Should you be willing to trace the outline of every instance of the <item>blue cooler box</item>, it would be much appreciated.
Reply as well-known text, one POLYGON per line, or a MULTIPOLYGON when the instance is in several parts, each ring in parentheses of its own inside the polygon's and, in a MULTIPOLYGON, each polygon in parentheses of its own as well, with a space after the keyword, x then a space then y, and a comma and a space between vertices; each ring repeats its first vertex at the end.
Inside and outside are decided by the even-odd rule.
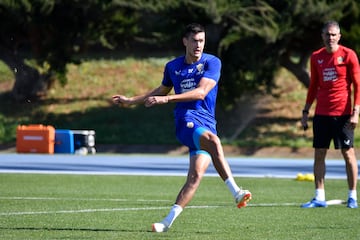
POLYGON ((54 152, 57 153, 68 153, 72 154, 75 152, 74 147, 74 136, 73 131, 69 130, 57 129, 55 131, 55 141, 54 152))

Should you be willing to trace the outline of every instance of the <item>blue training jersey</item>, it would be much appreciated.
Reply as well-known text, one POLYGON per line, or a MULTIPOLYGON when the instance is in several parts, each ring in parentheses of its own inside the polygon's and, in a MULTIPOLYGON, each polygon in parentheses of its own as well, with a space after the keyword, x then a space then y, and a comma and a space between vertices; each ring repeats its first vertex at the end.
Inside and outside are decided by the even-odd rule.
MULTIPOLYGON (((175 94, 180 94, 195 89, 199 83, 201 78, 204 77, 214 80, 218 83, 220 77, 221 67, 221 60, 214 55, 203 53, 200 60, 192 64, 187 64, 185 61, 185 56, 178 57, 166 64, 162 84, 165 86, 174 88, 175 94)), ((200 100, 176 103, 175 114, 176 119, 183 119, 189 116, 194 117, 201 121, 206 121, 211 124, 216 124, 215 116, 216 98, 217 98, 218 84, 207 94, 204 100, 200 100)))

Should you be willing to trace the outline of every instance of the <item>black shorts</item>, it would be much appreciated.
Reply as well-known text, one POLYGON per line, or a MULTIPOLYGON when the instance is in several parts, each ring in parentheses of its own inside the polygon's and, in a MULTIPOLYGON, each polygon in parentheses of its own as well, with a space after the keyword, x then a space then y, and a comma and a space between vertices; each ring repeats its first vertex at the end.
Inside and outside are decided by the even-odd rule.
POLYGON ((350 125, 349 118, 350 120, 350 115, 340 116, 329 116, 315 115, 313 119, 313 136, 314 134, 313 143, 313 148, 329 148, 331 140, 333 140, 335 149, 348 149, 353 147, 354 141, 354 129, 350 125))

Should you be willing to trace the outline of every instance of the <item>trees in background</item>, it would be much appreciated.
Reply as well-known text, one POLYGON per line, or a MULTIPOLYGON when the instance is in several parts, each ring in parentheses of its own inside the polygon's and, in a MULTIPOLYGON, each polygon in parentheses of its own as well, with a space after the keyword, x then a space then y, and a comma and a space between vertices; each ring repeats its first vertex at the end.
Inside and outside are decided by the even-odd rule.
MULTIPOLYGON (((321 31, 324 22, 332 19, 340 22, 344 35, 355 30, 350 29, 356 22, 359 4, 351 0, 336 1, 288 0, 279 1, 275 0, 268 1, 240 1, 233 6, 229 6, 221 15, 221 25, 226 27, 223 31, 221 39, 218 46, 218 50, 224 63, 221 95, 226 104, 230 104, 243 93, 261 89, 270 92, 274 86, 274 75, 279 68, 283 67, 293 73, 300 82, 307 87, 310 80, 307 64, 312 51, 322 46, 321 31)), ((359 43, 359 35, 351 34, 353 42, 346 42, 350 44, 359 43)))
POLYGON ((136 25, 138 18, 138 13, 133 9, 118 1, 98 0, 78 1, 66 0, 62 1, 52 0, 24 0, 20 1, 12 0, 3 0, 0 4, 0 59, 14 72, 15 82, 12 92, 13 97, 17 100, 36 99, 45 94, 55 80, 59 80, 62 84, 66 84, 66 64, 74 61, 76 54, 86 51, 89 47, 100 44, 109 48, 115 47, 114 43, 121 42, 125 44, 137 31, 136 25))
POLYGON ((231 0, 175 1, 135 0, 131 1, 115 0, 64 1, 48 0, 24 1, 4 0, 0 5, 0 58, 14 71, 15 79, 13 95, 17 100, 37 98, 45 93, 56 78, 66 84, 66 64, 73 61, 76 54, 100 45, 117 51, 127 47, 131 48, 135 42, 149 48, 174 49, 181 47, 180 35, 185 24, 198 21, 207 27, 207 51, 219 55, 223 62, 223 69, 220 94, 224 104, 232 104, 242 93, 262 89, 270 91, 273 87, 273 76, 280 66, 285 67, 295 75, 299 81, 308 87, 309 79, 307 64, 311 52, 322 45, 320 34, 321 27, 326 20, 333 19, 339 21, 342 28, 343 42, 360 51, 359 3, 354 0, 331 1, 327 0, 281 0, 251 0, 235 1, 231 0))

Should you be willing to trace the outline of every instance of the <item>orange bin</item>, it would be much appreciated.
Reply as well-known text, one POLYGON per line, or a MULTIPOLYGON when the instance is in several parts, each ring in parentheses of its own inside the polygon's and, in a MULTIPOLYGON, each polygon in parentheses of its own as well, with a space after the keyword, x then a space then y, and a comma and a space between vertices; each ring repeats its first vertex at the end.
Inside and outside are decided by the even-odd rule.
POLYGON ((20 125, 17 127, 16 140, 16 148, 18 153, 45 153, 52 154, 54 153, 55 133, 55 128, 52 126, 46 126, 39 124, 37 125, 20 125))

